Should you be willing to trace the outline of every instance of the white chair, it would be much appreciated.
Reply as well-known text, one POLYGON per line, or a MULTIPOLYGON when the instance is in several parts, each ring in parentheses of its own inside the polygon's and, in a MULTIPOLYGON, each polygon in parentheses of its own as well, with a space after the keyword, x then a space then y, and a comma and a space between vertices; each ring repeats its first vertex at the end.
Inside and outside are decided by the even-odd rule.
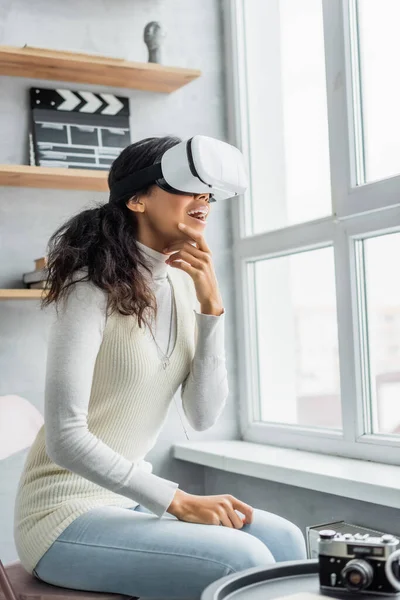
MULTIPOLYGON (((118 594, 81 591, 50 585, 29 574, 19 561, 15 561, 4 566, 0 559, 0 600, 126 600, 135 597, 118 594)), ((34 440, 43 423, 43 417, 31 403, 22 397, 14 395, 0 396, 0 461, 30 446, 34 440)))

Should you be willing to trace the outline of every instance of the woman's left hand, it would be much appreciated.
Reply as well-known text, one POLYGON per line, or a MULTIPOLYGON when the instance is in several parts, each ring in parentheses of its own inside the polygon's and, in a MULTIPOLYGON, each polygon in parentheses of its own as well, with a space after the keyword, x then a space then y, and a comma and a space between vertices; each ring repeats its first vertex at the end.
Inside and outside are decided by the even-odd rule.
POLYGON ((181 269, 189 274, 192 278, 194 282, 198 301, 199 301, 202 313, 220 316, 224 311, 223 304, 214 269, 211 252, 203 236, 191 227, 180 223, 179 225, 180 230, 188 236, 188 241, 183 240, 173 243, 162 251, 167 254, 173 254, 165 262, 172 267, 181 269), (189 240, 196 242, 196 246, 192 245, 189 240))

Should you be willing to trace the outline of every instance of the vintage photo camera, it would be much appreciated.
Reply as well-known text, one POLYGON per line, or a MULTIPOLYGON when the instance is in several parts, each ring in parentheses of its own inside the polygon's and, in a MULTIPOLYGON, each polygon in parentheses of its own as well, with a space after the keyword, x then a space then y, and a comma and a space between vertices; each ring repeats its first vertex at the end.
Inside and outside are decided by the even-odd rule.
POLYGON ((321 589, 338 592, 342 591, 359 592, 386 595, 395 595, 400 593, 400 540, 392 535, 386 534, 380 537, 374 537, 358 534, 353 535, 348 533, 340 534, 332 530, 321 530, 319 536, 319 576, 321 589))

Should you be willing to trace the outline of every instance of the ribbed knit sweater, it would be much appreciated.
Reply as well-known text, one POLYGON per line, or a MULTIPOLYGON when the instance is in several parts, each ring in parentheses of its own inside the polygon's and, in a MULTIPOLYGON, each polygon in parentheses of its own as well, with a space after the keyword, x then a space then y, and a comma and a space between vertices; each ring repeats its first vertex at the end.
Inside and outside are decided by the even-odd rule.
MULTIPOLYGON (((182 404, 186 417, 194 429, 203 430, 212 426, 221 414, 228 394, 223 337, 224 317, 201 314, 192 280, 186 273, 165 265, 166 256, 139 243, 141 250, 151 269, 150 283, 156 296, 158 311, 155 332, 156 344, 147 328, 139 328, 136 318, 115 313, 107 316, 107 294, 89 281, 75 283, 51 325, 48 347, 45 392, 45 421, 29 451, 19 483, 15 504, 14 535, 18 556, 29 573, 63 530, 77 517, 94 507, 112 505, 129 508, 141 504, 161 518, 169 506, 179 484, 152 474, 152 464, 144 459, 154 446, 166 418, 173 396, 182 384, 182 404), (163 370, 160 351, 169 355, 169 365, 163 370), (171 305, 170 281, 174 300, 171 305)), ((75 280, 87 274, 84 270, 77 273, 75 280)))

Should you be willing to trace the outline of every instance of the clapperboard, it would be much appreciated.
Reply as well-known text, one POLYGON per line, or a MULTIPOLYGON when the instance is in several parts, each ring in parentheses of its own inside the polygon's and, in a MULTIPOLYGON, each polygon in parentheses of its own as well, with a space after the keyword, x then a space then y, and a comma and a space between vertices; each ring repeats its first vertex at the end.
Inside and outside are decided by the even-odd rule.
POLYGON ((31 115, 30 158, 31 165, 51 167, 80 168, 108 170, 112 162, 131 141, 129 117, 129 99, 106 93, 96 94, 86 91, 73 91, 65 89, 52 89, 30 88, 31 115))

